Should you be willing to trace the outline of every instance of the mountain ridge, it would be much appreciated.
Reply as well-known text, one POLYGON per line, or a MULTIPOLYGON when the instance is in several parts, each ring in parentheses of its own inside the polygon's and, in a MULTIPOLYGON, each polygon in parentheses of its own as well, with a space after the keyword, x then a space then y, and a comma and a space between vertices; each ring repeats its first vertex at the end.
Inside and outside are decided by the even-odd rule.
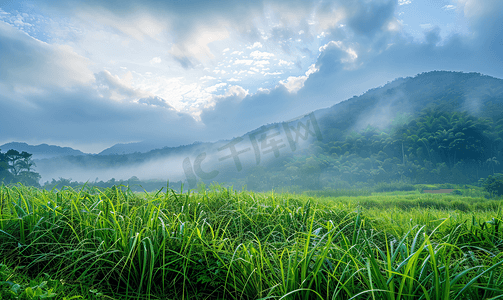
POLYGON ((11 142, 0 145, 0 149, 3 151, 7 151, 12 149, 16 150, 20 152, 24 151, 32 154, 32 159, 41 159, 52 158, 60 156, 67 156, 71 155, 76 156, 83 155, 87 155, 89 154, 76 149, 69 147, 65 147, 54 145, 49 145, 44 143, 37 145, 30 145, 24 142, 11 142))

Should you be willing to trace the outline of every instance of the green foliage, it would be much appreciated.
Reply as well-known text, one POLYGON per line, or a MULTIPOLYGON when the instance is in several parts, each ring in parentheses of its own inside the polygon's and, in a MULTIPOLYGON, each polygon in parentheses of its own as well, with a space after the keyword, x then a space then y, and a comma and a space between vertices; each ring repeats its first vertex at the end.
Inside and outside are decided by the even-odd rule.
MULTIPOLYGON (((380 299, 486 299, 503 295, 503 244, 502 209, 500 201, 456 196, 414 194, 403 196, 395 195, 349 196, 314 198, 304 195, 240 192, 217 185, 206 186, 200 185, 198 193, 177 193, 172 190, 138 194, 126 188, 115 187, 102 190, 87 187, 77 190, 69 188, 49 191, 25 187, 0 187, 0 255, 15 268, 22 265, 26 275, 37 279, 19 282, 11 279, 9 270, 0 281, 17 283, 14 293, 28 297, 57 294, 57 298, 82 296, 86 298, 224 299, 351 299, 374 297, 380 299), (64 287, 50 278, 65 279, 64 287)), ((7 295, 9 288, 2 286, 2 294, 7 295)))
POLYGON ((82 296, 77 295, 66 297, 62 297, 66 292, 71 293, 71 291, 65 289, 62 281, 54 280, 46 273, 38 275, 36 279, 30 280, 28 276, 22 274, 11 269, 6 265, 0 263, 0 299, 24 299, 28 300, 45 299, 63 299, 67 300, 74 299, 81 299, 82 296))
POLYGON ((495 174, 494 176, 490 175, 488 177, 484 182, 483 185, 486 191, 492 195, 498 196, 502 196, 503 194, 503 174, 495 174))
POLYGON ((24 185, 36 186, 40 186, 39 181, 41 177, 38 173, 32 171, 32 168, 36 166, 31 159, 32 154, 30 154, 24 151, 20 153, 16 150, 11 149, 4 153, 0 153, 0 182, 5 183, 20 183, 24 185))

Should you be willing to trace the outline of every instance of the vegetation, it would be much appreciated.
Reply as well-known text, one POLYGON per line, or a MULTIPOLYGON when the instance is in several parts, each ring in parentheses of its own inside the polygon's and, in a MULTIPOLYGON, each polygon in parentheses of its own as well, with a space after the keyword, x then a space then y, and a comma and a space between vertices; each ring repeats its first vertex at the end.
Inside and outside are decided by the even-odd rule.
POLYGON ((485 190, 491 194, 491 195, 502 196, 503 194, 503 174, 495 174, 495 176, 488 175, 490 176, 483 183, 485 190))
POLYGON ((19 182, 25 185, 39 186, 40 175, 32 170, 35 165, 31 159, 32 154, 28 153, 24 151, 20 153, 16 150, 11 149, 4 153, 0 152, 0 183, 15 183, 19 182))
POLYGON ((328 193, 321 198, 314 198, 307 195, 243 192, 214 185, 207 190, 202 184, 198 192, 176 192, 171 189, 139 194, 121 186, 100 190, 93 188, 46 190, 21 186, 0 186, 0 296, 4 299, 39 299, 44 297, 100 299, 280 299, 495 299, 503 296, 503 209, 501 200, 450 195, 421 194, 418 190, 408 191, 408 195, 376 194, 334 196, 328 193))
MULTIPOLYGON (((331 136, 328 130, 323 141, 314 143, 310 149, 297 154, 283 157, 267 168, 258 167, 250 171, 245 178, 230 180, 237 187, 246 185, 250 189, 263 191, 288 186, 298 187, 298 190, 345 189, 357 187, 372 187, 378 184, 387 184, 400 181, 403 185, 443 183, 462 184, 478 184, 488 177, 502 171, 503 149, 503 120, 494 123, 491 119, 473 117, 464 112, 446 112, 439 109, 425 109, 416 117, 410 117, 383 130, 369 126, 361 132, 351 132, 342 138, 331 136)), ((322 122, 330 122, 325 118, 322 122)))

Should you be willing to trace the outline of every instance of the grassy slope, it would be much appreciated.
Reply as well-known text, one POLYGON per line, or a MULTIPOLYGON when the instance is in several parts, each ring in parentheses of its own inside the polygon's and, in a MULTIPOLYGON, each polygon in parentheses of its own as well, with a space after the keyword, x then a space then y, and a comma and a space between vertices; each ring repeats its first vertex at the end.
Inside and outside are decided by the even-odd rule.
POLYGON ((0 225, 0 296, 6 299, 17 297, 36 300, 36 293, 62 297, 104 298, 199 299, 204 298, 267 299, 329 299, 485 299, 503 295, 503 234, 501 201, 457 196, 428 195, 415 193, 407 195, 374 194, 370 196, 313 198, 305 195, 241 192, 214 186, 208 192, 181 194, 171 190, 167 193, 137 194, 119 189, 46 191, 30 188, 0 187, 1 210, 0 225))

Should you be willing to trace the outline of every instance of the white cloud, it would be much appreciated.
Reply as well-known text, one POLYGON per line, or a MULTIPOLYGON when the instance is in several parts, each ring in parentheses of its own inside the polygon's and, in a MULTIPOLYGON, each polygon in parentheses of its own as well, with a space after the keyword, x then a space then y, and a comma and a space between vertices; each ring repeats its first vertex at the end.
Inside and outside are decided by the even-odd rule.
POLYGON ((95 74, 97 90, 99 91, 101 97, 108 98, 117 101, 127 100, 132 101, 142 97, 148 97, 149 94, 139 89, 134 89, 131 84, 133 79, 132 72, 129 71, 123 75, 121 79, 118 75, 112 75, 110 71, 106 70, 95 74))
POLYGON ((223 54, 224 53, 230 50, 230 48, 227 48, 223 50, 223 54))
POLYGON ((256 42, 251 46, 247 47, 247 49, 249 49, 262 48, 263 46, 260 42, 256 42))
POLYGON ((260 70, 254 67, 251 67, 250 70, 255 72, 259 72, 260 70))
POLYGON ((209 93, 213 93, 217 91, 219 89, 223 87, 227 86, 227 83, 219 83, 217 84, 216 84, 205 89, 205 91, 209 93))
POLYGON ((234 65, 242 64, 247 65, 251 65, 253 62, 253 60, 240 60, 238 59, 234 61, 234 65))
POLYGON ((301 76, 297 77, 293 76, 291 76, 284 80, 280 81, 280 84, 284 86, 290 93, 295 93, 303 87, 306 80, 307 80, 307 76, 301 76))
POLYGON ((456 9, 456 6, 454 5, 444 5, 442 8, 442 9, 447 10, 452 10, 456 9))
POLYGON ((268 72, 263 74, 265 75, 263 76, 274 76, 283 74, 283 72, 268 72))
POLYGON ((231 82, 235 82, 242 81, 240 79, 232 78, 228 79, 227 81, 231 82))
POLYGON ((398 3, 400 5, 405 5, 410 4, 413 2, 410 0, 399 0, 398 3))
POLYGON ((235 86, 230 86, 227 90, 225 95, 226 97, 235 96, 242 99, 248 95, 248 90, 246 90, 240 86, 234 85, 235 86))
POLYGON ((269 64, 269 61, 265 60, 261 60, 260 61, 256 61, 255 60, 254 65, 260 66, 263 66, 269 64))
MULTIPOLYGON (((349 63, 354 63, 358 57, 358 55, 355 50, 350 47, 345 46, 342 42, 343 41, 330 41, 330 42, 324 45, 319 48, 319 51, 322 52, 326 51, 327 49, 334 48, 334 47, 339 49, 345 52, 348 55, 345 57, 341 57, 340 62, 348 64, 349 63)), ((345 67, 348 68, 350 67, 345 67)))
POLYGON ((76 53, 72 47, 67 45, 51 45, 40 41, 11 26, 4 22, 0 21, 0 46, 1 50, 0 61, 1 69, 0 76, 0 83, 6 83, 15 87, 36 89, 51 86, 69 87, 75 85, 85 84, 94 81, 94 75, 89 69, 90 61, 86 58, 76 53))
POLYGON ((257 50, 250 53, 250 57, 251 56, 256 59, 260 59, 269 58, 275 56, 273 53, 263 52, 257 50))
POLYGON ((293 62, 288 62, 284 60, 280 59, 279 63, 277 64, 280 66, 288 66, 293 65, 293 62))
POLYGON ((305 76, 297 76, 299 77, 291 76, 289 77, 285 80, 280 81, 280 84, 284 86, 290 93, 295 93, 301 89, 304 85, 305 81, 307 80, 310 75, 318 71, 318 70, 314 64, 312 64, 309 68, 307 72, 306 71, 305 76))
POLYGON ((230 54, 233 55, 242 55, 243 53, 243 51, 234 51, 230 54))
POLYGON ((162 62, 161 58, 159 57, 155 57, 150 60, 150 64, 158 64, 162 62))
POLYGON ((210 76, 202 76, 204 77, 201 77, 198 79, 203 81, 206 80, 213 80, 217 78, 210 76))

